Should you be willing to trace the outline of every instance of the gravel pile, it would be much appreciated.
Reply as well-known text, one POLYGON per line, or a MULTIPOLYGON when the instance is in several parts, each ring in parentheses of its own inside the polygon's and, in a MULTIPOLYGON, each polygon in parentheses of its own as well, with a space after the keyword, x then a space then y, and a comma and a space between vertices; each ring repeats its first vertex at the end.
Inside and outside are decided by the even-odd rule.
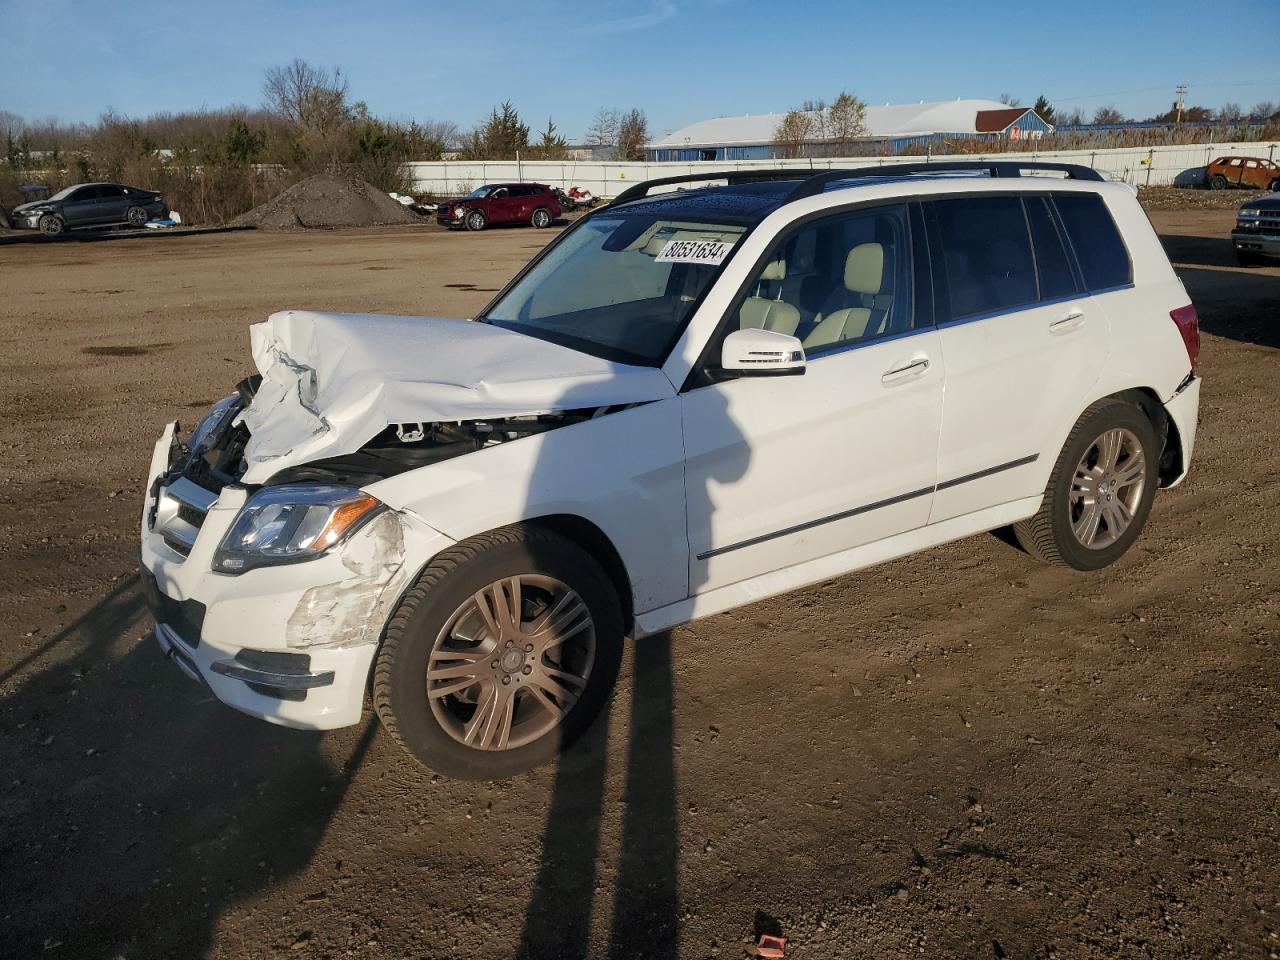
POLYGON ((320 175, 301 181, 279 195, 236 219, 232 224, 267 230, 288 230, 310 228, 366 227, 423 222, 422 218, 390 198, 386 193, 364 181, 320 175))

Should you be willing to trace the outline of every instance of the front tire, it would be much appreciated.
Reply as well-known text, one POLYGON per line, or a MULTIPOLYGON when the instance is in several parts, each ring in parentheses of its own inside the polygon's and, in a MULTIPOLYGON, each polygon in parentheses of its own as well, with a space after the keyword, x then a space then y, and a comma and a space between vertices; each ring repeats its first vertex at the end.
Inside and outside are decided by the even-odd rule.
POLYGON ((1227 179, 1221 174, 1211 176, 1209 180, 1208 185, 1211 190, 1224 190, 1227 186, 1227 179))
POLYGON ((620 667, 624 626, 618 597, 606 573, 585 550, 557 534, 536 528, 507 527, 464 541, 441 553, 425 569, 391 618, 374 671, 372 702, 384 726, 403 748, 428 769, 463 779, 499 779, 521 773, 550 760, 588 727, 608 700, 620 667))
POLYGON ((1116 400, 1102 400, 1089 407, 1073 427, 1050 476, 1040 510, 1032 517, 1013 525, 1016 539, 1029 554, 1045 562, 1085 571, 1100 569, 1118 560, 1139 536, 1147 520, 1158 484, 1159 442, 1149 417, 1134 405, 1116 400))
POLYGON ((46 214, 39 219, 38 223, 38 227, 41 233, 47 236, 59 236, 65 232, 65 223, 60 215, 54 214, 46 214))
POLYGON ((467 213, 465 220, 466 225, 469 230, 476 231, 481 231, 487 226, 487 218, 483 211, 477 210, 472 210, 467 213))
POLYGON ((531 223, 535 228, 542 229, 549 227, 553 219, 549 211, 545 208, 540 207, 533 212, 531 219, 531 223))

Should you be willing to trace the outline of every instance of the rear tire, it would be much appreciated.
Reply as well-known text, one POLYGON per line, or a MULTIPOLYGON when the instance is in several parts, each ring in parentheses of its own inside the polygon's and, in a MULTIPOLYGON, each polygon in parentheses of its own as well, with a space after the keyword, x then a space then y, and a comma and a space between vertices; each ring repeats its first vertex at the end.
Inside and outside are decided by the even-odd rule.
POLYGON ((540 207, 533 212, 531 219, 531 223, 535 228, 542 229, 550 226, 552 222, 552 217, 549 211, 545 208, 540 207))
POLYGON ((142 227, 150 218, 145 208, 138 206, 133 206, 127 209, 126 218, 129 225, 135 227, 142 227))
POLYGON ((487 226, 487 218, 483 211, 479 210, 472 210, 466 214, 465 221, 467 229, 474 231, 481 231, 487 226))
POLYGON ((1280 192, 1280 178, 1276 178, 1271 181, 1269 185, 1268 190, 1272 192, 1280 192))
POLYGON ((38 227, 41 233, 47 236, 58 236, 64 233, 65 229, 65 223, 60 215, 54 214, 46 214, 39 219, 38 223, 38 227))
POLYGON ((441 553, 427 566, 392 616, 374 669, 372 702, 385 728, 407 752, 427 768, 454 778, 499 779, 522 773, 549 760, 583 733, 607 702, 620 668, 624 626, 620 603, 610 579, 596 561, 578 545, 554 533, 536 528, 507 527, 466 540, 441 553), (516 581, 521 603, 511 604, 512 583, 516 581), (503 618, 513 606, 519 615, 503 618))
POLYGON ((1127 551, 1145 526, 1158 484, 1160 451, 1155 429, 1144 412, 1132 404, 1110 399, 1096 402, 1082 414, 1069 435, 1050 476, 1040 510, 1033 516, 1012 526, 1019 544, 1030 554, 1041 561, 1085 571, 1100 569, 1114 562, 1127 551))

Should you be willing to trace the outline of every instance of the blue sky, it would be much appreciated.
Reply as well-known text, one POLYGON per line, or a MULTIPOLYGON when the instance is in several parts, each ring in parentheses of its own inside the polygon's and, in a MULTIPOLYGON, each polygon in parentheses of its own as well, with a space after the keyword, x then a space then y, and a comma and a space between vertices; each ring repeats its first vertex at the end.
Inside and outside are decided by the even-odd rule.
POLYGON ((1214 26, 1204 0, 1129 1, 1111 4, 1055 4, 1042 16, 1031 3, 1010 5, 945 2, 758 2, 754 0, 653 0, 474 4, 389 0, 380 3, 152 0, 0 0, 0 108, 29 118, 94 119, 108 108, 129 115, 260 102, 263 71, 295 57, 346 71, 352 94, 380 115, 475 124, 494 103, 509 98, 536 131, 552 116, 563 133, 577 140, 600 105, 645 109, 653 136, 704 117, 776 111, 847 89, 874 103, 1013 95, 1028 103, 1043 92, 1060 107, 1092 110, 1107 102, 1136 117, 1166 109, 1177 82, 1191 83, 1190 100, 1197 103, 1280 101, 1279 0, 1231 0, 1230 25, 1214 26))

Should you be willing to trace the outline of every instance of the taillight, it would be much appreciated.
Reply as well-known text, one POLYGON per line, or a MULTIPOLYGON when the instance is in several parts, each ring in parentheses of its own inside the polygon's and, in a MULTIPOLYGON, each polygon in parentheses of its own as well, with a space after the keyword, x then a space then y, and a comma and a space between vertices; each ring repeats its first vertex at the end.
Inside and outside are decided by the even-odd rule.
POLYGON ((1189 304, 1169 312, 1171 317, 1177 326, 1187 351, 1193 372, 1196 369, 1200 350, 1200 340, 1197 314, 1193 305, 1189 304))

